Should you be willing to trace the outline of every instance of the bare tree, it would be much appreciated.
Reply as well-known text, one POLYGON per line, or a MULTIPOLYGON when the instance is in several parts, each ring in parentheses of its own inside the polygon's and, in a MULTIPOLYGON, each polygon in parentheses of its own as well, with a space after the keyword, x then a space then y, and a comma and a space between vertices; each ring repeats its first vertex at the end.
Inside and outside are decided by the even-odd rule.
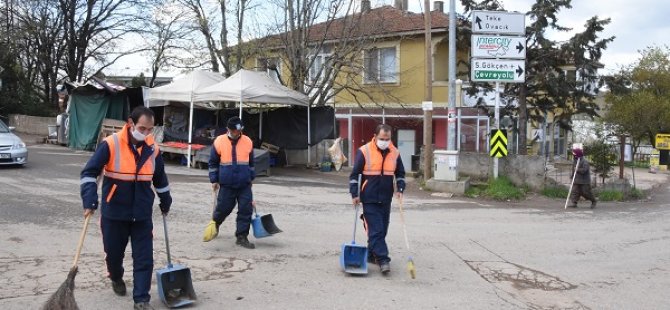
POLYGON ((229 76, 236 70, 241 68, 243 59, 242 52, 242 45, 236 44, 234 56, 229 36, 232 28, 230 24, 231 20, 235 22, 237 29, 235 29, 237 42, 241 42, 243 37, 245 26, 245 16, 253 7, 253 0, 217 0, 217 7, 210 6, 204 0, 177 0, 188 9, 194 18, 195 25, 193 25, 204 39, 209 56, 209 61, 213 71, 218 72, 222 69, 225 76, 229 76), (217 28, 219 32, 218 41, 215 39, 217 28), (234 57, 235 67, 232 66, 234 57))
POLYGON ((65 50, 62 30, 66 20, 51 6, 55 5, 55 1, 42 1, 31 0, 20 2, 15 8, 15 18, 22 33, 21 40, 23 67, 27 69, 28 77, 35 89, 40 89, 41 96, 44 103, 55 105, 57 99, 56 86, 62 77, 60 70, 65 50))
POLYGON ((187 12, 175 6, 169 4, 165 5, 162 4, 154 8, 154 13, 147 26, 147 30, 142 34, 146 39, 149 59, 151 63, 151 75, 148 87, 154 87, 156 78, 160 70, 170 67, 189 67, 189 64, 183 61, 192 59, 191 48, 193 47, 191 43, 192 39, 191 35, 193 31, 192 27, 187 27, 187 12))
POLYGON ((65 47, 64 69, 69 80, 80 82, 84 81, 86 75, 95 75, 116 62, 120 58, 143 50, 142 48, 130 47, 126 48, 120 44, 128 34, 137 33, 141 25, 141 21, 145 20, 146 8, 150 0, 57 0, 59 13, 64 19, 63 35, 65 47), (86 72, 87 65, 92 66, 91 62, 97 63, 92 67, 95 72, 86 72))

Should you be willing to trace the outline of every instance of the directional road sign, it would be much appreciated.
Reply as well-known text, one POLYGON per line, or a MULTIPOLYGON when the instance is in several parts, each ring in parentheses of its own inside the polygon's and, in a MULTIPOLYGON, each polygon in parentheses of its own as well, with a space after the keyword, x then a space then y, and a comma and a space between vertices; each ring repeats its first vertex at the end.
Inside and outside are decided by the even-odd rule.
POLYGON ((523 83, 525 80, 525 60, 483 59, 472 59, 471 64, 471 80, 479 82, 496 82, 519 83, 523 83))
POLYGON ((489 35, 472 35, 472 50, 471 57, 476 58, 502 58, 525 59, 526 55, 526 38, 524 37, 501 36, 489 35))
POLYGON ((508 152, 507 147, 507 134, 506 130, 499 130, 493 129, 495 130, 491 130, 490 149, 490 157, 503 157, 507 156, 508 152))
POLYGON ((473 11, 472 18, 472 33, 489 33, 513 35, 525 35, 525 14, 516 12, 488 11, 473 11))

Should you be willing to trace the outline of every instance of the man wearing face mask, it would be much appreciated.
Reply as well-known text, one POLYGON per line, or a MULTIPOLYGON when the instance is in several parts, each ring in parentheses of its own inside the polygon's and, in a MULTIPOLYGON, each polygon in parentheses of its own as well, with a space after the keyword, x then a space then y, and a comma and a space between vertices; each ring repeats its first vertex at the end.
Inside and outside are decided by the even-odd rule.
POLYGON ((237 202, 238 209, 236 221, 236 244, 248 249, 254 249, 255 245, 248 240, 253 210, 252 182, 255 178, 253 151, 253 141, 247 136, 242 134, 243 124, 239 117, 231 117, 227 123, 228 133, 217 137, 213 144, 209 162, 209 177, 214 191, 218 191, 217 204, 205 234, 203 241, 208 242, 217 236, 220 225, 231 214, 237 202), (214 233, 210 233, 212 226, 216 226, 214 233))
POLYGON ((385 124, 381 124, 376 127, 374 138, 370 142, 359 148, 356 154, 356 159, 350 178, 350 192, 352 196, 354 205, 363 203, 363 216, 368 234, 368 262, 378 264, 382 273, 387 275, 390 271, 390 261, 388 249, 385 239, 389 225, 392 197, 397 188, 397 198, 401 199, 405 188, 405 172, 399 151, 391 142, 391 127, 385 124), (358 175, 362 173, 362 182, 359 195, 358 190, 359 186, 358 181, 358 175))
POLYGON ((118 132, 106 138, 101 142, 81 173, 81 194, 84 210, 84 216, 92 215, 98 206, 98 199, 96 178, 103 172, 101 212, 101 229, 108 273, 114 293, 123 297, 126 293, 126 285, 123 279, 123 260, 127 243, 131 240, 133 264, 133 297, 135 304, 134 309, 152 309, 149 304, 150 298, 149 294, 153 269, 153 235, 152 210, 156 192, 160 200, 160 210, 164 215, 169 212, 172 201, 168 181, 160 151, 151 134, 154 126, 154 113, 148 108, 140 106, 134 109, 124 127, 118 132))

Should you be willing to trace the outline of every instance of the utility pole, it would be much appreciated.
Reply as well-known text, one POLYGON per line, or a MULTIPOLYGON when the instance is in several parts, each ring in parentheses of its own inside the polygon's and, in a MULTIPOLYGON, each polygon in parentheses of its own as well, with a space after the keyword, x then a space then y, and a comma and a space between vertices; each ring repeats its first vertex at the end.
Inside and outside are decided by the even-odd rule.
POLYGON ((424 16, 425 28, 425 93, 425 103, 423 109, 424 113, 423 134, 424 165, 423 170, 424 181, 428 181, 432 176, 432 130, 432 78, 432 39, 431 32, 432 28, 431 23, 431 19, 430 0, 424 0, 424 6, 425 12, 424 16))
POLYGON ((448 43, 449 52, 448 67, 449 92, 448 101, 448 150, 453 151, 457 150, 456 141, 456 134, 461 134, 456 132, 456 87, 456 53, 457 55, 456 46, 456 23, 455 4, 455 0, 450 0, 449 22, 448 43))

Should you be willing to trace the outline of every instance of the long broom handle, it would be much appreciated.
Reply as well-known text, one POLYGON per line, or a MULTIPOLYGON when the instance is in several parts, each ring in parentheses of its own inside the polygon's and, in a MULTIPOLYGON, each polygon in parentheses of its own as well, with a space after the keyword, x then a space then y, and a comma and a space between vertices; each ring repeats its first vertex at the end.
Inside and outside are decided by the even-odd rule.
POLYGON ((167 225, 166 214, 163 214, 162 216, 164 229, 165 239, 166 248, 168 265, 169 268, 172 268, 171 257, 170 249, 169 245, 168 230, 167 225))
POLYGON ((92 213, 89 213, 85 218, 84 224, 80 234, 75 256, 74 255, 73 267, 77 267, 83 245, 90 220, 91 216, 92 218, 92 213))
MULTIPOLYGON (((358 217, 358 212, 359 204, 355 204, 355 208, 354 225, 353 235, 352 239, 352 243, 355 243, 356 234, 358 217)), ((359 174, 358 177, 358 197, 360 201, 361 192, 361 188, 362 174, 359 174)))
POLYGON ((577 170, 578 170, 581 158, 578 158, 577 161, 574 171, 573 176, 571 183, 571 184, 565 204, 564 209, 567 209, 567 207, 573 186, 574 186, 574 182, 576 178, 577 170))
POLYGON ((410 249, 408 237, 407 233, 405 220, 404 215, 403 202, 403 198, 400 198, 399 201, 400 214, 403 230, 406 247, 409 253, 409 251, 412 251, 410 249))
POLYGON ((217 191, 213 189, 212 192, 213 201, 212 208, 212 212, 214 212, 216 208, 217 204, 217 191))

